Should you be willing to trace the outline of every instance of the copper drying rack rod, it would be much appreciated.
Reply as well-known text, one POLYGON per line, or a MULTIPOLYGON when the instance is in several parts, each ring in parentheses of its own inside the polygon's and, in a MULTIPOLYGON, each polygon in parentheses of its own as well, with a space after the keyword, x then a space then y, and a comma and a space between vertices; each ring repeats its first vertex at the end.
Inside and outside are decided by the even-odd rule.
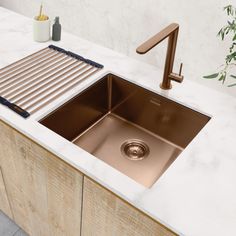
POLYGON ((41 70, 35 74, 25 79, 20 81, 16 84, 15 83, 14 89, 11 89, 11 91, 3 95, 9 99, 13 100, 22 94, 23 94, 29 90, 32 86, 32 88, 38 84, 36 83, 42 83, 41 78, 45 78, 49 77, 48 75, 52 76, 53 75, 52 73, 59 68, 64 66, 73 61, 73 59, 69 59, 65 57, 48 66, 42 70, 41 70))
POLYGON ((97 68, 96 69, 84 77, 82 78, 78 81, 72 84, 71 85, 60 92, 43 103, 41 104, 37 107, 33 108, 33 109, 29 107, 30 110, 28 111, 32 114, 33 114, 38 111, 44 107, 48 105, 55 100, 63 95, 67 92, 74 88, 74 87, 79 85, 82 81, 88 78, 100 70, 101 69, 97 68))
POLYGON ((44 82, 46 82, 55 76, 66 70, 74 65, 78 63, 78 61, 76 61, 73 59, 64 58, 59 62, 64 62, 55 67, 52 67, 58 64, 58 62, 54 63, 53 65, 49 66, 51 70, 48 70, 39 76, 35 77, 36 76, 33 76, 33 80, 28 81, 27 79, 26 83, 20 86, 16 89, 5 95, 7 98, 15 102, 16 102, 16 99, 18 99, 28 94, 28 92, 32 92, 32 89, 37 88, 37 86, 44 84, 44 82), (52 72, 56 70, 53 74, 52 72), (58 69, 60 70, 57 71, 57 69, 58 69))
POLYGON ((1 69, 0 70, 0 77, 5 74, 8 73, 8 72, 13 70, 23 64, 30 61, 34 58, 40 56, 38 55, 42 55, 45 51, 49 51, 49 47, 45 48, 32 54, 21 59, 9 65, 4 67, 1 69))
POLYGON ((22 66, 18 67, 19 66, 15 66, 14 69, 12 67, 9 72, 8 70, 6 74, 5 72, 4 75, 0 75, 1 79, 6 79, 2 81, 1 80, 0 84, 2 84, 10 80, 16 76, 20 75, 25 72, 29 70, 30 69, 29 66, 35 65, 43 59, 47 59, 48 55, 52 54, 52 52, 48 51, 48 52, 40 54, 41 55, 36 56, 28 62, 29 61, 22 63, 22 66), (9 77, 10 76, 12 77, 9 77))
MULTIPOLYGON (((62 83, 62 86, 68 81, 72 80, 74 76, 80 72, 82 70, 86 69, 90 65, 85 65, 85 66, 78 69, 74 67, 65 73, 70 73, 71 71, 75 71, 74 72, 67 76, 59 80, 55 79, 57 80, 50 81, 50 83, 46 84, 51 86, 41 86, 40 90, 38 91, 41 91, 37 93, 37 91, 31 92, 33 93, 29 95, 35 95, 33 96, 27 96, 25 100, 25 101, 22 102, 22 98, 21 101, 17 101, 17 102, 20 106, 24 107, 33 100, 34 100, 48 92, 49 93, 51 94, 55 87, 61 85, 62 83), (56 83, 51 83, 54 82, 56 83)), ((94 67, 90 67, 90 69, 94 67)))
MULTIPOLYGON (((0 93, 5 96, 6 93, 15 89, 20 85, 24 84, 25 82, 30 81, 36 76, 40 75, 41 74, 50 68, 51 68, 52 64, 50 63, 55 62, 53 63, 54 67, 58 62, 58 59, 60 59, 64 56, 63 55, 59 55, 51 60, 48 61, 41 64, 40 70, 38 67, 27 73, 19 77, 18 76, 13 80, 6 84, 1 87, 0 88, 0 93)), ((59 61, 60 63, 60 60, 59 61)))
POLYGON ((36 74, 46 69, 44 68, 47 67, 48 64, 52 62, 56 62, 54 61, 63 57, 65 55, 55 54, 39 62, 38 64, 31 66, 23 71, 20 72, 15 75, 14 75, 9 78, 8 79, 7 83, 3 84, 0 89, 0 93, 4 93, 6 91, 2 91, 6 88, 13 85, 18 81, 22 79, 29 78, 26 76, 31 76, 36 74))

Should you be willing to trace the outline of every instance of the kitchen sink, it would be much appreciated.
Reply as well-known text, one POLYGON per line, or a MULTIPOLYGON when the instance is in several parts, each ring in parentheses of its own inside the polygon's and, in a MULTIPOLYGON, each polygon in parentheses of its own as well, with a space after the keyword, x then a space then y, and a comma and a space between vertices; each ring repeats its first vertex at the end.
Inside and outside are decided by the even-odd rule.
POLYGON ((210 117, 141 87, 124 79, 118 77, 112 74, 108 74, 99 80, 82 92, 41 120, 40 123, 93 155, 146 187, 151 187, 157 180, 167 169, 194 138, 210 119, 210 117))

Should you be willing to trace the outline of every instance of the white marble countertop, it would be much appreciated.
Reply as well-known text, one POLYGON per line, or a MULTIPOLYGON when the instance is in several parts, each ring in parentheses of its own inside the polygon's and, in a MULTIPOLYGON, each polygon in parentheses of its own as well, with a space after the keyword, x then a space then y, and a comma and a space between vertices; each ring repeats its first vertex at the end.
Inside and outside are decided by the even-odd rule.
MULTIPOLYGON (((103 64, 105 68, 90 79, 86 80, 69 92, 26 120, 4 107, 0 104, 0 118, 12 126, 95 180, 163 224, 182 235, 197 236, 232 236, 236 235, 236 150, 234 146, 236 142, 236 99, 225 94, 209 89, 187 79, 181 84, 174 83, 172 91, 164 92, 158 87, 163 73, 154 67, 135 60, 67 33, 63 32, 62 39, 57 45, 103 64), (108 72, 112 72, 165 96, 210 115, 212 119, 208 123, 155 184, 149 189, 145 188, 126 176, 48 129, 36 121, 41 118, 108 72)), ((32 35, 31 20, 0 7, 0 68, 53 43, 49 42, 40 44, 33 42, 32 35)))

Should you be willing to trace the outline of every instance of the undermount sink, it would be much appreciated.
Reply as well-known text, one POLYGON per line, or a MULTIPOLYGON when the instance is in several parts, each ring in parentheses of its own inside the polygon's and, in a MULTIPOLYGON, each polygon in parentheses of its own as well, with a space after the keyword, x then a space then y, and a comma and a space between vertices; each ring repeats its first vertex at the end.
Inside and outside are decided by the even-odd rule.
POLYGON ((125 80, 114 75, 109 74, 104 77, 76 96, 40 121, 40 123, 110 165, 146 187, 151 187, 166 170, 206 124, 211 118, 164 97, 125 80))

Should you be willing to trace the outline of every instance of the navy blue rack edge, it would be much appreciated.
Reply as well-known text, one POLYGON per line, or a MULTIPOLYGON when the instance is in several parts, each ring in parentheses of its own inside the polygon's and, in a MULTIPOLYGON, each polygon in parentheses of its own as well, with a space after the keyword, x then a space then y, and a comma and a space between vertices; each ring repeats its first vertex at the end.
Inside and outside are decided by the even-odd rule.
POLYGON ((30 113, 29 113, 20 107, 15 104, 10 102, 6 99, 0 96, 0 104, 1 104, 8 107, 10 109, 18 114, 24 118, 28 118, 30 115, 30 113))
POLYGON ((97 68, 101 68, 101 70, 104 66, 98 63, 91 60, 85 58, 79 55, 69 51, 67 51, 59 47, 52 45, 47 46, 51 49, 52 49, 65 54, 76 59, 84 62, 88 64, 97 68))

